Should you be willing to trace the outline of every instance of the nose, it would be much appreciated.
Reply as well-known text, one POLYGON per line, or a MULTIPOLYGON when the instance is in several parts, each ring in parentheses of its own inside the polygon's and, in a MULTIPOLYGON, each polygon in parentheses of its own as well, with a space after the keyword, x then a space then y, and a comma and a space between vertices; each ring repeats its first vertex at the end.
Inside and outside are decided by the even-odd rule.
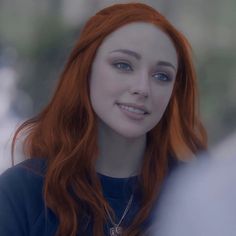
POLYGON ((134 76, 130 90, 131 95, 132 94, 136 94, 146 98, 149 96, 150 92, 149 78, 148 73, 142 72, 144 73, 139 73, 138 75, 134 76))

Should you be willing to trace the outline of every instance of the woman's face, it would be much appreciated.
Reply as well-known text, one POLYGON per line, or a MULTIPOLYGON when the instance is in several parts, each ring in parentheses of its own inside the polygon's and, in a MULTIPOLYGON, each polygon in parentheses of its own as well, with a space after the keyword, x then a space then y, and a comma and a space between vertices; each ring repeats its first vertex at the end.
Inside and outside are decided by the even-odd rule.
POLYGON ((173 44, 167 35, 154 25, 142 22, 134 22, 121 27, 106 37, 98 50, 95 58, 93 62, 90 80, 90 96, 92 105, 95 112, 100 121, 122 136, 129 138, 136 138, 146 134, 149 131, 159 122, 169 102, 172 93, 176 75, 178 62, 177 57, 177 53, 173 44), (141 110, 134 110, 134 105, 141 106, 141 110))

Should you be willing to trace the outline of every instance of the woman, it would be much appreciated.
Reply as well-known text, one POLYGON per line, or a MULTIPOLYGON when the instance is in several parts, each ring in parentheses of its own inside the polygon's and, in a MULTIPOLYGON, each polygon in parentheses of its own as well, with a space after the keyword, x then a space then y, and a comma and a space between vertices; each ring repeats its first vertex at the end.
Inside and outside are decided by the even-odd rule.
POLYGON ((159 13, 149 6, 139 3, 129 3, 110 6, 100 11, 87 22, 76 45, 71 54, 63 72, 52 100, 40 114, 22 124, 16 132, 13 141, 13 149, 20 131, 26 136, 24 147, 28 160, 6 171, 0 178, 0 205, 3 210, 0 214, 0 235, 7 235, 101 235, 143 235, 151 223, 152 211, 160 192, 161 187, 166 176, 179 160, 183 160, 206 148, 205 132, 198 117, 196 109, 196 77, 187 40, 159 13))

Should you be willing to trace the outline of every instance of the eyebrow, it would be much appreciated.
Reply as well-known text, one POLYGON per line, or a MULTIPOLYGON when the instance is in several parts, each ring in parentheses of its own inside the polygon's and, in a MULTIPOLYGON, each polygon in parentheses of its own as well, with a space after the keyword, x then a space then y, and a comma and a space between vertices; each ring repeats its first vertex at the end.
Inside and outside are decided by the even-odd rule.
MULTIPOLYGON (((127 49, 118 49, 110 51, 110 53, 119 52, 126 54, 135 58, 138 60, 139 60, 143 57, 140 54, 134 51, 127 49)), ((176 71, 177 70, 175 66, 171 63, 167 61, 158 61, 156 65, 159 66, 166 66, 170 67, 176 71)))

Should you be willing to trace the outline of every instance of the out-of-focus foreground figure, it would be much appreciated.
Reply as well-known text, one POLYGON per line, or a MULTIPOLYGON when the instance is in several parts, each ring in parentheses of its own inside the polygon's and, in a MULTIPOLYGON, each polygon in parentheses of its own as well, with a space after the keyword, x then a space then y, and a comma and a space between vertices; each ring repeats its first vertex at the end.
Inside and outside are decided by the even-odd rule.
POLYGON ((7 168, 11 166, 10 157, 10 136, 13 131, 14 130, 16 125, 19 121, 19 117, 17 117, 12 108, 11 104, 13 100, 13 97, 16 92, 16 81, 17 77, 15 72, 12 68, 8 67, 1 67, 0 65, 0 77, 1 81, 0 86, 0 173, 1 173, 7 168))
POLYGON ((185 167, 180 168, 177 172, 173 174, 169 180, 168 189, 162 194, 161 203, 156 215, 156 223, 150 235, 167 236, 236 236, 236 190, 235 186, 236 180, 236 133, 230 137, 223 142, 218 147, 214 148, 209 155, 204 155, 197 161, 185 167))

